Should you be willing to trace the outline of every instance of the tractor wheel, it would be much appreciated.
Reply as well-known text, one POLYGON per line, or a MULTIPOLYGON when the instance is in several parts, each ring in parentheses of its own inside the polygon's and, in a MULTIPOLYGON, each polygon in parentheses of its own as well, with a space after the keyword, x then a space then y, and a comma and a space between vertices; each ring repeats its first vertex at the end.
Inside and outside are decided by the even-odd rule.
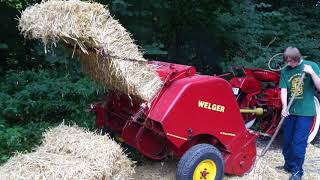
POLYGON ((219 150, 213 146, 209 144, 199 144, 190 148, 182 157, 179 162, 177 167, 176 178, 178 180, 219 180, 223 179, 224 173, 224 163, 223 158, 219 150))
POLYGON ((320 125, 320 107, 319 98, 316 97, 316 96, 314 97, 315 109, 316 113, 314 118, 311 130, 309 135, 308 142, 309 143, 310 143, 314 144, 319 143, 320 139, 319 140, 320 133, 319 129, 320 125))

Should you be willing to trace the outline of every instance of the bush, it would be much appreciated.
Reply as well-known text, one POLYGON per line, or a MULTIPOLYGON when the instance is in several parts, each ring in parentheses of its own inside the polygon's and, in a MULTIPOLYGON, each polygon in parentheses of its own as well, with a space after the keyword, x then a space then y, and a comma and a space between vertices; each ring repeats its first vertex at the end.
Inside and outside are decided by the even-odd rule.
POLYGON ((42 132, 47 128, 65 121, 67 123, 76 123, 81 126, 91 129, 93 128, 94 118, 92 114, 85 113, 83 110, 90 102, 98 98, 102 92, 102 88, 95 84, 90 79, 85 78, 78 74, 74 75, 67 74, 48 69, 46 70, 30 70, 18 72, 12 71, 8 72, 1 80, 0 89, 0 163, 5 161, 11 156, 13 152, 18 151, 31 150, 34 146, 40 142, 42 132))

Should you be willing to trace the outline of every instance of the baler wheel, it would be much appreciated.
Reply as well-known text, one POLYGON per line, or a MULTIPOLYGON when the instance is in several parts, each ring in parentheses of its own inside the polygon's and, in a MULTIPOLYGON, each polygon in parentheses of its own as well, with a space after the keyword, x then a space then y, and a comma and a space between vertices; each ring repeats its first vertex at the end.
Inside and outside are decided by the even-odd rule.
POLYGON ((213 146, 209 144, 197 144, 189 149, 182 157, 179 162, 177 168, 176 179, 179 180, 219 180, 223 179, 224 173, 224 163, 223 158, 219 150, 213 146))

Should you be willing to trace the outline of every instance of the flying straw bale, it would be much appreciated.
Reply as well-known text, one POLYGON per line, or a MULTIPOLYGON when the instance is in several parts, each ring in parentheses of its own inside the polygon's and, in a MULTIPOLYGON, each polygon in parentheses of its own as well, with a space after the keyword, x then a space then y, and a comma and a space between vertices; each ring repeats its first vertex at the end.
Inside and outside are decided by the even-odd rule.
POLYGON ((118 144, 107 136, 101 136, 75 126, 72 127, 61 125, 46 132, 41 146, 38 147, 35 152, 23 154, 18 153, 0 168, 0 179, 16 180, 23 179, 65 179, 63 180, 72 179, 89 179, 110 180, 117 179, 121 180, 130 178, 134 172, 133 162, 128 159, 118 144))
POLYGON ((57 43, 62 42, 80 56, 80 61, 83 70, 87 73, 95 80, 106 87, 112 88, 128 94, 137 96, 145 100, 151 100, 161 88, 163 84, 156 72, 143 57, 143 55, 129 33, 126 30, 117 20, 113 19, 106 6, 92 2, 84 2, 77 0, 61 1, 63 0, 51 0, 29 7, 23 12, 19 21, 19 28, 26 38, 33 39, 40 39, 44 44, 46 48, 51 45, 56 46, 57 43))

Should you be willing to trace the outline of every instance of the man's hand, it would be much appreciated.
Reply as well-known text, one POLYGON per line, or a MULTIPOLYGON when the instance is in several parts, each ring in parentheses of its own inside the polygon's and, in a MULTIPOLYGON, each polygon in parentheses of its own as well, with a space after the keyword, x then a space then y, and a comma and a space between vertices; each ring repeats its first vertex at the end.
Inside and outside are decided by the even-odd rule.
POLYGON ((312 75, 316 73, 314 72, 313 68, 309 65, 304 65, 304 67, 303 71, 308 74, 312 75))
POLYGON ((281 114, 283 117, 287 117, 289 115, 289 111, 288 113, 287 108, 283 108, 281 114))
POLYGON ((309 65, 304 65, 304 67, 303 71, 306 73, 310 75, 317 90, 320 91, 320 76, 319 78, 318 74, 316 74, 313 68, 309 65))

